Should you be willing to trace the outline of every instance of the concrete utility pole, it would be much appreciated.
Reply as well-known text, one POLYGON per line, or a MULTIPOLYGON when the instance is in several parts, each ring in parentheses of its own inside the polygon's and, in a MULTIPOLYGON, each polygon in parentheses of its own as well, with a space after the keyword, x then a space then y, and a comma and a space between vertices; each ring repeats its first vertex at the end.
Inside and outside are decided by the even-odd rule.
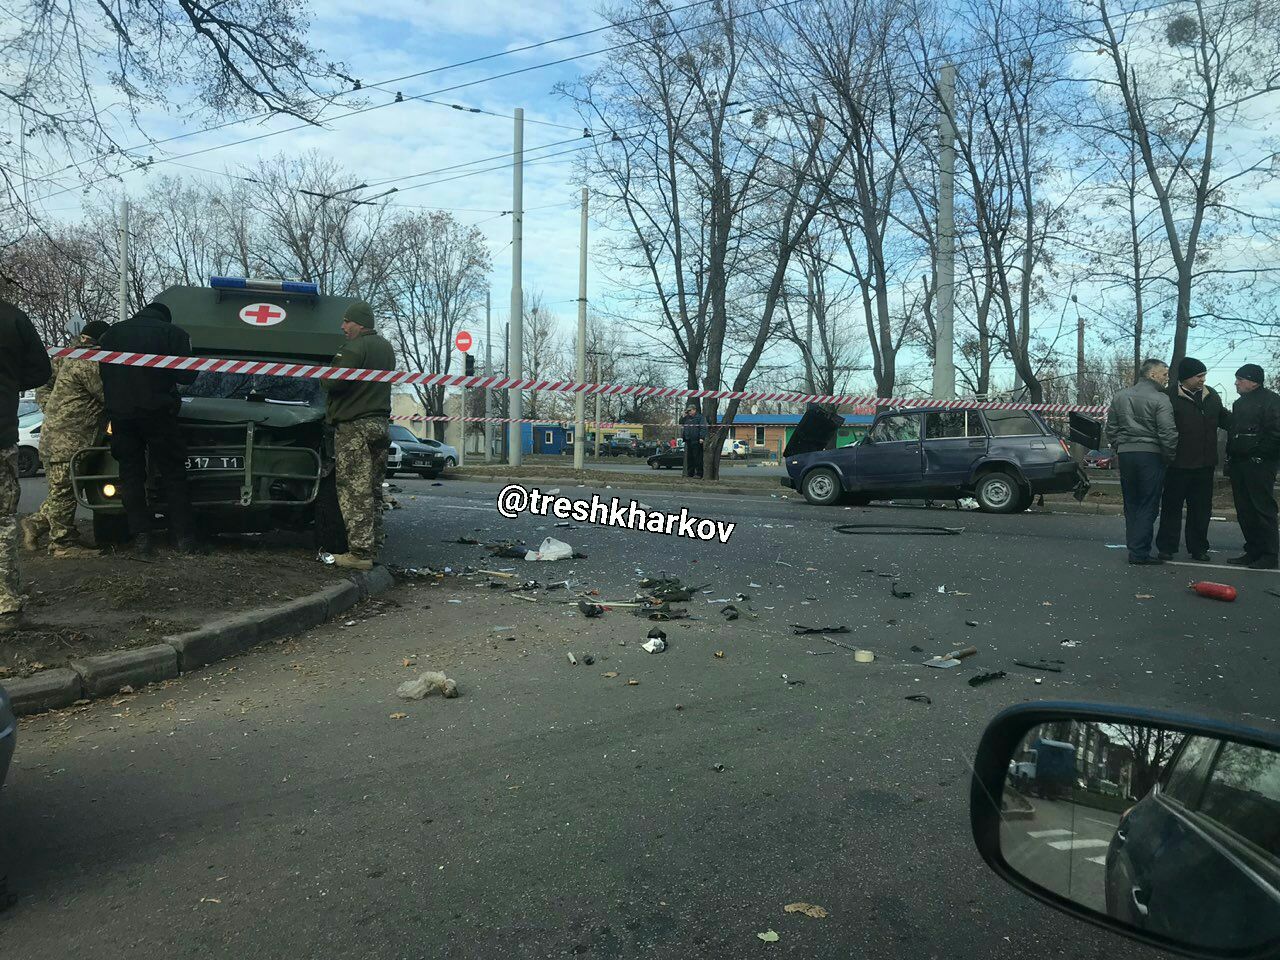
MULTIPOLYGON (((485 462, 491 462, 492 458, 493 438, 493 424, 487 421, 491 415, 491 401, 492 391, 486 386, 484 393, 484 415, 486 422, 484 426, 485 448, 485 462)), ((491 300, 490 291, 486 289, 486 322, 485 345, 485 377, 491 377, 493 372, 492 363, 491 336, 491 300)))
POLYGON ((118 321, 124 321, 128 315, 129 238, 129 202, 125 197, 121 202, 120 212, 119 243, 119 262, 118 321))
MULTIPOLYGON (((585 380, 586 372, 587 288, 588 213, 588 190, 584 187, 581 192, 580 259, 577 347, 575 378, 580 383, 585 380)), ((585 397, 580 390, 575 396, 575 426, 574 467, 579 470, 583 469, 585 452, 585 397)))
POLYGON ((947 63, 941 68, 940 85, 941 115, 939 121, 939 192, 936 279, 938 304, 933 381, 933 398, 950 399, 955 397, 954 352, 954 296, 955 240, 954 198, 955 134, 953 120, 955 84, 955 67, 947 63))
POLYGON ((1082 405, 1087 401, 1085 395, 1086 390, 1084 321, 1079 311, 1077 295, 1073 294, 1071 298, 1072 302, 1076 305, 1077 321, 1076 403, 1082 405))
MULTIPOLYGON (((523 375, 523 334, 522 330, 523 310, 522 280, 523 186, 523 137, 524 113, 522 107, 514 110, 513 181, 512 228, 512 281, 510 306, 509 357, 508 375, 519 380, 523 375)), ((519 466, 522 461, 522 394, 521 389, 513 388, 510 392, 508 435, 509 441, 508 461, 511 466, 519 466)))

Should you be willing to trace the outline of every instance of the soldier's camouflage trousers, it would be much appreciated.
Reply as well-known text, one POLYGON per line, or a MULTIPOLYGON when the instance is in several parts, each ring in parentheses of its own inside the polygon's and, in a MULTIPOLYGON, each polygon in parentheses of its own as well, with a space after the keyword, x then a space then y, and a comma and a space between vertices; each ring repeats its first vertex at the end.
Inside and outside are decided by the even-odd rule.
POLYGON ((22 597, 19 591, 18 560, 18 533, 17 512, 20 494, 18 471, 18 451, 16 446, 0 449, 0 614, 18 613, 22 607, 22 597))
POLYGON ((368 418, 335 425, 335 452, 337 497, 346 528, 349 552, 357 558, 375 559, 383 541, 383 517, 382 487, 390 444, 387 419, 368 418))
POLYGON ((70 462, 60 461, 46 464, 46 476, 48 483, 48 493, 40 509, 28 519, 42 533, 47 531, 53 546, 79 545, 80 541, 75 522, 77 503, 71 480, 70 462))

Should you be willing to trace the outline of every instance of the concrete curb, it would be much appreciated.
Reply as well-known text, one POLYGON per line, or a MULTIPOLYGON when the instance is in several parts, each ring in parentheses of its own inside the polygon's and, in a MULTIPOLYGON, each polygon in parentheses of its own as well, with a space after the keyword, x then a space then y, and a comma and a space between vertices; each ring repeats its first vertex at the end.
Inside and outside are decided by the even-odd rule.
POLYGON ((348 579, 280 605, 246 611, 209 623, 199 629, 163 638, 161 643, 136 649, 115 651, 70 662, 70 667, 45 670, 30 677, 12 680, 4 684, 16 715, 26 715, 69 706, 80 700, 111 696, 127 686, 137 689, 146 684, 167 680, 246 651, 259 644, 298 633, 324 623, 368 599, 386 592, 395 582, 388 568, 378 565, 371 571, 352 574, 348 579))

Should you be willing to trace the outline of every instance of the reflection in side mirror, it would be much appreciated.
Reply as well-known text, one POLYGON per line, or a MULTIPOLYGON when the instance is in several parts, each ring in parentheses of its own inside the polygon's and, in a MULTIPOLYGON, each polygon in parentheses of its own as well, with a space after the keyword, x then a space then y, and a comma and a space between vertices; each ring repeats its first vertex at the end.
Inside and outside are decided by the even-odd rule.
POLYGON ((1280 950, 1280 744, 1266 734, 1212 724, 1198 726, 1137 711, 1094 713, 1066 705, 1039 704, 1007 711, 986 732, 975 767, 973 824, 984 857, 1005 878, 1056 906, 1150 942, 1197 956, 1263 956, 1280 950))

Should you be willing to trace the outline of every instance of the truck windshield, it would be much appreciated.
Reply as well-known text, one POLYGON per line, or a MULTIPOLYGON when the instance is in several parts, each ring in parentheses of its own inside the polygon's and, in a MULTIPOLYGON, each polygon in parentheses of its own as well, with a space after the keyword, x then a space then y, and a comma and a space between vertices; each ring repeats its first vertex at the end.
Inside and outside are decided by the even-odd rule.
POLYGON ((318 406, 323 404, 323 394, 318 380, 289 377, 231 374, 202 372, 195 382, 183 389, 183 395, 190 397, 229 399, 248 399, 251 395, 268 400, 301 403, 310 406, 318 406))

